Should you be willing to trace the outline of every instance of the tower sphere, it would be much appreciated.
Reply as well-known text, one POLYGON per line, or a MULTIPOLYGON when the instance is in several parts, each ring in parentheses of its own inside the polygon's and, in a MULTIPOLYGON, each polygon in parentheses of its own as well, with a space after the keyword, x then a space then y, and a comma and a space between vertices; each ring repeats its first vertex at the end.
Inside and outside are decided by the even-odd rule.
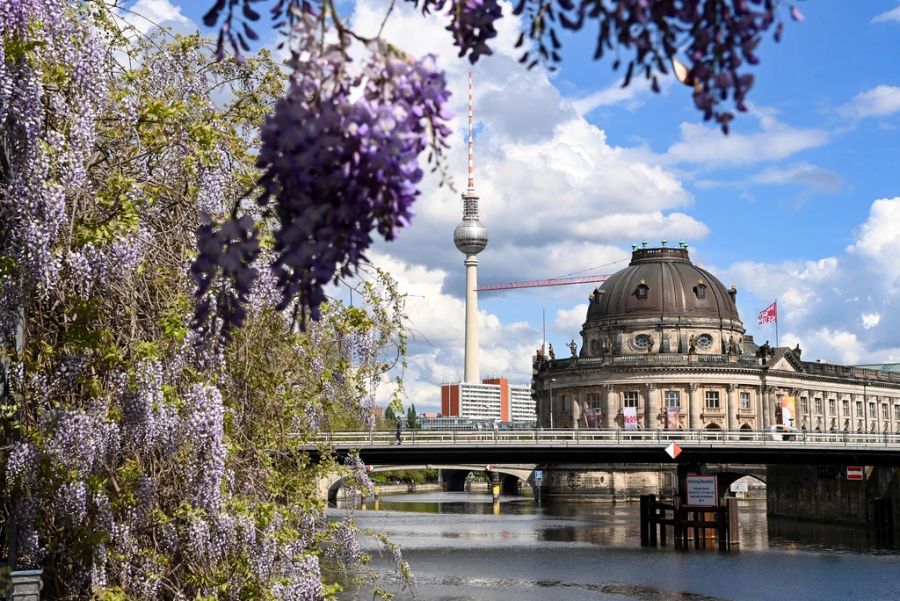
POLYGON ((488 242, 488 233, 486 228, 476 219, 465 219, 458 224, 454 232, 454 242, 458 250, 468 256, 477 254, 484 250, 488 242))

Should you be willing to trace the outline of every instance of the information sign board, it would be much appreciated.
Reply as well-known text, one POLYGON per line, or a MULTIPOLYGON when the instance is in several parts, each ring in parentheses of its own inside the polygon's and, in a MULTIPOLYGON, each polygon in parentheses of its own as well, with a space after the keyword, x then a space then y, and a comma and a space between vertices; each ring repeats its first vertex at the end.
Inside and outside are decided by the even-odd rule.
POLYGON ((543 475, 543 474, 542 470, 534 470, 534 479, 537 480, 542 479, 543 475))
POLYGON ((695 474, 688 474, 686 478, 687 496, 686 505, 690 506, 709 507, 716 507, 718 504, 717 483, 717 479, 715 475, 695 474))

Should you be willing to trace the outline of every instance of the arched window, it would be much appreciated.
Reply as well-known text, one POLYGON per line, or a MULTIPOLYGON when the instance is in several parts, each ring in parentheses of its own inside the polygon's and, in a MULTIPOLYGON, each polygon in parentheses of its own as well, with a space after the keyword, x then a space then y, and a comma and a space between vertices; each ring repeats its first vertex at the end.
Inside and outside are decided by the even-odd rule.
POLYGON ((635 296, 639 299, 646 299, 648 296, 649 288, 643 280, 638 286, 635 291, 635 296))

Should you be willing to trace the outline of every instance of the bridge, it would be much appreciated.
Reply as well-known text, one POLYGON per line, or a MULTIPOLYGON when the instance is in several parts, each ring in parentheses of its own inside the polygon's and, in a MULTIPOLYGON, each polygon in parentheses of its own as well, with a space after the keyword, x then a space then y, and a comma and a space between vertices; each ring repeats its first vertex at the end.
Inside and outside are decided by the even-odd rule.
POLYGON ((320 454, 319 443, 328 443, 339 455, 357 451, 366 464, 383 466, 444 464, 538 464, 559 462, 572 463, 652 463, 806 465, 826 464, 845 465, 900 465, 900 433, 790 432, 713 430, 538 429, 534 430, 472 430, 405 430, 403 444, 396 444, 394 433, 385 431, 337 432, 323 435, 304 448, 314 458, 320 454), (665 450, 673 442, 681 448, 681 454, 674 461, 665 450))

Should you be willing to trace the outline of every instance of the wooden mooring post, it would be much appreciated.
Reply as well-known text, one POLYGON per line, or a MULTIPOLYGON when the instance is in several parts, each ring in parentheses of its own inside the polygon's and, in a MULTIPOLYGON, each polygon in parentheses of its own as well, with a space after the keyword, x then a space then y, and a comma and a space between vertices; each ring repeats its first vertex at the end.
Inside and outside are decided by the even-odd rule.
POLYGON ((641 495, 640 500, 640 537, 642 546, 666 546, 667 542, 666 526, 673 526, 674 545, 678 548, 688 549, 692 540, 696 549, 707 547, 707 541, 715 540, 719 549, 725 551, 739 547, 739 529, 737 499, 727 498, 717 507, 687 507, 676 497, 673 503, 666 503, 658 501, 655 495, 641 495))

